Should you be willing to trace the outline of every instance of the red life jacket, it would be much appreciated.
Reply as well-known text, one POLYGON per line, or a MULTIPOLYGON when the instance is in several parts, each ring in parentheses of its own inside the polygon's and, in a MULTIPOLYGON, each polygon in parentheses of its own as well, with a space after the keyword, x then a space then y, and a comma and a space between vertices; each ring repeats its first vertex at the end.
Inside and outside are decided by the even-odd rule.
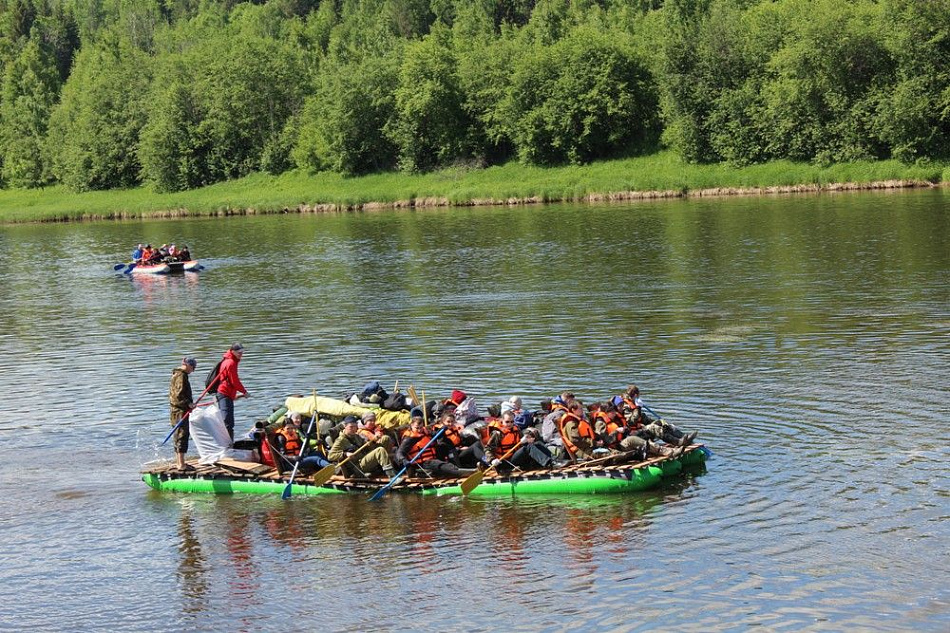
POLYGON ((407 436, 416 439, 406 456, 409 460, 413 460, 418 453, 419 457, 414 461, 421 464, 436 458, 437 454, 434 442, 426 447, 426 445, 431 440, 431 436, 425 432, 414 432, 410 431, 407 436))
POLYGON ((578 432, 581 437, 586 437, 590 439, 592 446, 595 439, 595 434, 589 423, 585 420, 572 413, 568 412, 559 419, 559 430, 565 447, 572 456, 576 455, 578 448, 568 437, 565 431, 566 423, 571 419, 578 421, 578 432))

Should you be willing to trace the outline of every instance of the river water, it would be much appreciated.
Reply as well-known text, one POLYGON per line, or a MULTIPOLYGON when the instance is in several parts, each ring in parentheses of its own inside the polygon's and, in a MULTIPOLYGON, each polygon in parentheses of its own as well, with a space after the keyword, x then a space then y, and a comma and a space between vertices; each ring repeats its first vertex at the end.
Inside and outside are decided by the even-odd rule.
POLYGON ((950 358, 950 191, 931 191, 491 208, 0 227, 0 437, 4 443, 0 482, 0 630, 222 631, 559 631, 592 630, 945 631, 950 629, 950 445, 947 377, 950 358), (649 406, 686 429, 696 429, 714 453, 705 473, 671 482, 657 491, 613 497, 462 499, 389 495, 379 504, 358 496, 315 498, 225 497, 153 493, 138 478, 143 463, 173 456, 167 444, 167 378, 184 353, 199 358, 196 384, 233 340, 247 346, 240 373, 252 397, 237 402, 238 429, 246 428, 292 393, 343 396, 373 379, 417 388, 432 399, 463 388, 484 406, 517 393, 529 405, 569 388, 586 400, 605 398, 636 382, 649 406), (208 269, 181 277, 131 279, 111 272, 139 241, 187 243, 208 269))

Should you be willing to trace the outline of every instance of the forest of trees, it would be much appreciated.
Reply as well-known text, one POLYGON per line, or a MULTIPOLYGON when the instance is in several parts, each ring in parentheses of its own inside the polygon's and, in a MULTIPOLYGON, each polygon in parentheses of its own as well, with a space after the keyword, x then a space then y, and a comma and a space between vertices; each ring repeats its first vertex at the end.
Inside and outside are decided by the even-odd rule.
POLYGON ((890 157, 910 162, 950 157, 950 0, 268 0, 0 0, 0 188, 27 188, 59 183, 77 191, 147 185, 161 191, 189 189, 259 171, 276 173, 295 168, 355 175, 386 170, 423 171, 452 165, 481 166, 513 160, 551 166, 646 153, 667 147, 691 161, 748 164, 784 158, 823 163, 890 157))

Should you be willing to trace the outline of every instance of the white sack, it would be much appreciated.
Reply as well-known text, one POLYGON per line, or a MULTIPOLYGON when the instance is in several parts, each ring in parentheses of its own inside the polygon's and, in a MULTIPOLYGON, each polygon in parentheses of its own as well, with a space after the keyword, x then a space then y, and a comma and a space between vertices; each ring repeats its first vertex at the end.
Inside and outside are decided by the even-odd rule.
POLYGON ((222 459, 229 458, 242 461, 259 461, 254 450, 239 450, 231 448, 231 439, 224 424, 223 416, 215 403, 204 407, 200 407, 191 412, 189 417, 190 435, 199 455, 199 464, 211 464, 222 459))

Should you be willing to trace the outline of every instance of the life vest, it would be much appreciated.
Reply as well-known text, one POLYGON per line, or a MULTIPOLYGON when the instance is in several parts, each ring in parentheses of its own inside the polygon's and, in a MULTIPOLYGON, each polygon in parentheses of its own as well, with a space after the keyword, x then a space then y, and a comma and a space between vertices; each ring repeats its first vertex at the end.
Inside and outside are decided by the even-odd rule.
POLYGON ((295 455, 299 454, 301 445, 300 437, 296 430, 290 427, 284 427, 276 431, 276 435, 280 435, 285 438, 284 451, 285 455, 295 455))
POLYGON ((497 429, 496 433, 500 433, 500 438, 495 449, 497 452, 499 457, 505 454, 521 441, 521 435, 515 427, 506 428, 502 427, 497 429))
POLYGON ((362 437, 368 441, 374 441, 377 439, 377 435, 373 431, 366 429, 359 429, 358 432, 362 437))
POLYGON ((443 437, 447 438, 455 447, 460 447, 462 443, 462 439, 460 434, 454 425, 450 425, 445 427, 445 429, 443 433, 443 437))
POLYGON ((572 413, 568 412, 559 420, 559 430, 565 447, 572 456, 576 455, 578 448, 568 437, 565 431, 565 427, 568 421, 575 420, 578 422, 578 432, 581 437, 587 437, 593 446, 595 439, 595 434, 589 423, 585 420, 572 413))
POLYGON ((416 439, 406 456, 409 461, 415 459, 415 463, 421 464, 436 458, 437 454, 434 442, 426 446, 432 438, 430 435, 424 432, 416 432, 410 431, 406 436, 416 439))
POLYGON ((614 447, 619 444, 619 440, 623 433, 625 426, 617 421, 615 416, 605 411, 598 411, 594 417, 596 427, 596 420, 602 420, 605 426, 604 439, 610 442, 610 447, 614 447), (622 431, 618 435, 618 430, 622 431))
POLYGON ((500 417, 490 417, 486 419, 486 424, 478 429, 479 438, 483 446, 487 446, 491 436, 492 432, 496 429, 500 428, 500 417))

